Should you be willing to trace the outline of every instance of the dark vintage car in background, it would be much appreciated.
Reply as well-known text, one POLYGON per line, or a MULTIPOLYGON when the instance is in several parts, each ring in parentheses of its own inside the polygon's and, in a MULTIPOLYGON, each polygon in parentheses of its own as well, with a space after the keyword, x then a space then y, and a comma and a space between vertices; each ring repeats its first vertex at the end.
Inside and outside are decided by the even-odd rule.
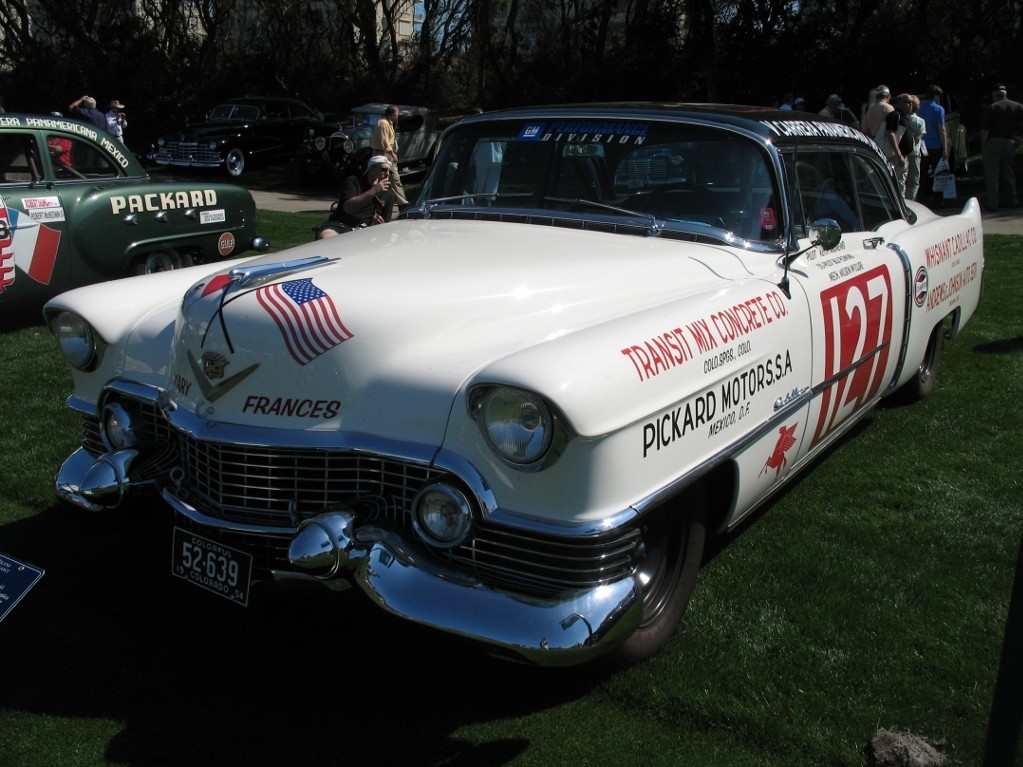
POLYGON ((318 132, 310 131, 309 137, 299 146, 294 159, 296 168, 303 179, 335 179, 342 178, 352 172, 371 154, 370 141, 374 127, 363 124, 355 126, 336 126, 329 132, 318 132))
MULTIPOLYGON (((368 103, 354 108, 346 121, 329 131, 311 131, 296 154, 297 169, 304 177, 342 177, 361 164, 370 153, 368 149, 373 131, 388 105, 384 103, 368 103)), ((403 174, 421 172, 430 166, 436 153, 441 132, 456 118, 442 117, 437 111, 421 106, 399 105, 399 121, 395 128, 399 159, 399 171, 403 174)))
POLYGON ((126 276, 166 270, 217 260, 266 247, 266 241, 256 235, 255 204, 249 191, 232 184, 157 182, 151 179, 133 154, 109 134, 85 123, 56 116, 0 114, 0 306, 43 301, 69 288, 126 276))
POLYGON ((322 115, 303 102, 291 98, 251 97, 231 99, 216 106, 208 113, 204 122, 168 133, 158 139, 150 154, 149 160, 163 166, 202 168, 224 168, 230 176, 237 177, 253 165, 290 161, 303 141, 313 134, 330 134, 337 126, 323 120, 322 115))

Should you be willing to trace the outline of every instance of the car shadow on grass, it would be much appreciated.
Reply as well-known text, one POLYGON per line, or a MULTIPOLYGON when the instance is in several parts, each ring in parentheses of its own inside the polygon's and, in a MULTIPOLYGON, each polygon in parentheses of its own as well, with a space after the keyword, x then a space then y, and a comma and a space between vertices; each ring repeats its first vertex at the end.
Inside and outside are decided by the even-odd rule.
MULTIPOLYGON (((497 660, 476 644, 405 622, 382 612, 355 589, 342 593, 255 588, 249 608, 241 608, 173 577, 170 572, 171 513, 155 498, 101 514, 92 514, 58 503, 35 516, 0 527, 3 552, 46 570, 44 576, 0 625, 5 662, 4 704, 10 710, 55 717, 122 721, 123 729, 109 742, 105 760, 136 765, 267 764, 336 765, 378 762, 413 764, 504 764, 531 748, 528 739, 512 738, 474 744, 452 734, 462 726, 536 712, 588 693, 599 676, 586 669, 544 670, 497 660)), ((71 743, 52 743, 54 754, 76 747, 71 743)))

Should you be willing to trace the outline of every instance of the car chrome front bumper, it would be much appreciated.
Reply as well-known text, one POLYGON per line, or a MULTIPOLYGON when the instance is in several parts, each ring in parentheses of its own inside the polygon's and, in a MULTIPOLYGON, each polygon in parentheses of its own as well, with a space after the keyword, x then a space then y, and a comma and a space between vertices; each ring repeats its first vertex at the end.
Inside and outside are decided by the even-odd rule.
MULTIPOLYGON (((619 645, 637 629, 643 612, 642 597, 632 577, 557 599, 513 594, 491 588, 466 574, 439 566, 409 552, 397 536, 386 531, 363 528, 355 532, 355 547, 350 553, 351 572, 346 576, 361 588, 375 603, 394 614, 414 622, 488 644, 504 653, 541 666, 570 666, 590 661, 619 645)), ((301 527, 292 544, 292 550, 304 531, 301 527)))
MULTIPOLYGON (((558 597, 544 597, 499 590, 462 571, 444 566, 408 545, 397 532, 370 525, 355 527, 355 516, 345 510, 326 512, 305 520, 294 530, 233 524, 204 514, 165 488, 161 496, 178 513, 203 527, 290 538, 289 557, 295 571, 272 571, 274 579, 317 581, 329 585, 343 579, 360 587, 375 603, 394 614, 420 624, 485 643, 501 653, 542 666, 568 666, 588 662, 615 648, 634 632, 642 619, 643 601, 639 586, 632 577, 558 597)), ((115 451, 96 458, 81 448, 66 460, 54 481, 58 496, 84 509, 96 511, 117 506, 135 484, 128 478, 135 451, 115 451)))

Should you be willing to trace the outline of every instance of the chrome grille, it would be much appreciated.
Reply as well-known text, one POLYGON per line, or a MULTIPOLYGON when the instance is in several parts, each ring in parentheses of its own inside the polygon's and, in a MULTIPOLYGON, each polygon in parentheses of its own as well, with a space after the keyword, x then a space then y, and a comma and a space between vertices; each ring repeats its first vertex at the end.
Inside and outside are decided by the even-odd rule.
POLYGON ((590 587, 619 580, 630 572, 640 558, 642 542, 640 531, 636 527, 619 528, 597 536, 561 538, 517 531, 485 523, 478 526, 475 537, 468 543, 449 553, 450 563, 472 571, 483 579, 542 593, 590 587))
POLYGON ((167 141, 157 153, 157 157, 166 157, 172 160, 192 160, 207 163, 218 163, 221 159, 218 149, 209 147, 209 142, 181 141, 167 141))
MULTIPOLYGON (((429 467, 364 453, 280 447, 253 446, 200 441, 174 429, 157 406, 143 403, 138 419, 154 448, 143 452, 132 468, 133 475, 145 471, 147 479, 158 479, 166 485, 170 469, 180 467, 182 478, 173 491, 210 517, 232 522, 282 528, 281 535, 244 533, 205 526, 181 519, 181 524, 196 532, 253 554, 259 577, 266 577, 270 569, 291 570, 287 557, 290 532, 300 520, 344 504, 358 508, 359 524, 384 522, 414 542, 409 515, 414 495, 424 484, 445 474, 429 467)), ((591 536, 561 536, 499 524, 487 517, 477 522, 473 538, 457 548, 432 552, 438 559, 495 586, 541 595, 590 588, 627 577, 644 552, 641 533, 634 525, 591 536)), ((83 443, 95 456, 104 452, 96 416, 83 417, 83 443)))
POLYGON ((234 522, 285 527, 292 527, 300 520, 358 498, 381 497, 388 499, 385 511, 392 521, 403 522, 404 513, 418 489, 438 473, 427 468, 358 453, 273 447, 259 447, 199 441, 181 436, 180 455, 190 500, 210 515, 234 522))

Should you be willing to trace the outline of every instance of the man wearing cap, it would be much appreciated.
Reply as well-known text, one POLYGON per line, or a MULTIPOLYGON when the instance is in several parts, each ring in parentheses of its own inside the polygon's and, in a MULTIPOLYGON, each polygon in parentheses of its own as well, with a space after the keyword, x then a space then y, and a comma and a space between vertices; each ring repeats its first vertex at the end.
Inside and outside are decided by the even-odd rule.
POLYGON ((841 97, 837 94, 832 94, 827 97, 825 105, 819 112, 820 115, 836 119, 854 128, 859 128, 859 122, 853 114, 844 104, 841 97))
POLYGON ((389 222, 394 204, 394 196, 389 177, 392 166, 390 160, 382 155, 373 155, 368 159, 365 171, 360 175, 350 175, 344 179, 339 200, 333 205, 330 217, 318 230, 316 239, 323 239, 370 226, 389 222))
POLYGON ((869 107, 864 116, 862 130, 867 135, 880 143, 878 132, 890 112, 894 109, 889 102, 891 91, 886 85, 880 85, 875 89, 874 98, 874 103, 869 107))
POLYGON ((1013 163, 1016 145, 1023 140, 1023 104, 1009 99, 1005 85, 997 84, 992 92, 992 103, 984 109, 981 126, 981 142, 988 211, 997 211, 1003 199, 1011 207, 1019 207, 1019 201, 1013 163))
POLYGON ((116 99, 111 101, 109 109, 105 116, 106 118, 108 131, 123 143, 124 130, 127 125, 126 117, 123 110, 126 108, 116 99))
POLYGON ((69 104, 69 108, 72 117, 87 121, 99 128, 107 131, 108 127, 106 116, 97 109, 97 103, 95 99, 87 95, 83 96, 69 104))

